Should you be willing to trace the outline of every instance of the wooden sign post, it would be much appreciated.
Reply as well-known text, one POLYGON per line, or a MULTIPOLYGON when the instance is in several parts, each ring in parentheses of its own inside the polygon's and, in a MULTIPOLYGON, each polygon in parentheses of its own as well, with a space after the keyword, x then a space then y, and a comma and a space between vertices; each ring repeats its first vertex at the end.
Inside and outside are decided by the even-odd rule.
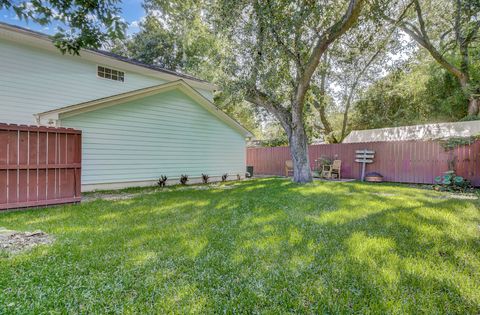
POLYGON ((361 182, 362 181, 364 181, 366 165, 368 163, 373 163, 373 159, 374 157, 375 151, 374 151, 366 149, 362 150, 356 150, 356 158, 355 162, 363 163, 362 164, 361 182))

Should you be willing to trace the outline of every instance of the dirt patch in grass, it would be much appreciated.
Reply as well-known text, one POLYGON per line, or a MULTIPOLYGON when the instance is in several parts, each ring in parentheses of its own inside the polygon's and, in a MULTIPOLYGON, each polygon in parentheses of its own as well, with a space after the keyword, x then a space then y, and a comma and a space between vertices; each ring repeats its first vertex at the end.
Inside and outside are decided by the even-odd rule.
MULTIPOLYGON (((100 193, 96 193, 94 194, 88 195, 82 198, 82 202, 88 202, 98 200, 98 199, 107 200, 113 201, 130 199, 140 195, 142 195, 142 193, 138 193, 134 194, 130 193, 122 193, 114 194, 116 193, 110 194, 100 193)), ((145 193, 143 194, 147 194, 149 193, 145 193)))
POLYGON ((54 241, 53 237, 40 230, 32 232, 22 232, 3 229, 5 228, 0 228, 0 250, 2 250, 11 253, 15 253, 23 251, 29 249, 38 245, 46 244, 50 244, 54 241))
POLYGON ((476 200, 480 198, 477 195, 469 193, 444 193, 444 194, 437 196, 436 196, 432 198, 439 199, 451 199, 476 200))
POLYGON ((375 193, 377 192, 371 194, 383 197, 390 197, 397 196, 397 194, 391 193, 386 193, 380 192, 382 193, 375 193))
POLYGON ((235 184, 226 185, 218 183, 212 183, 210 184, 204 184, 190 185, 182 186, 178 185, 170 187, 160 188, 154 188, 154 190, 146 190, 148 189, 152 189, 152 187, 146 187, 144 191, 132 193, 126 192, 122 192, 121 190, 115 191, 103 192, 101 191, 87 194, 82 198, 82 202, 87 202, 94 201, 99 199, 104 200, 114 201, 131 199, 137 197, 144 195, 148 195, 160 192, 180 191, 197 190, 205 190, 218 189, 227 190, 236 188, 239 185, 235 184))

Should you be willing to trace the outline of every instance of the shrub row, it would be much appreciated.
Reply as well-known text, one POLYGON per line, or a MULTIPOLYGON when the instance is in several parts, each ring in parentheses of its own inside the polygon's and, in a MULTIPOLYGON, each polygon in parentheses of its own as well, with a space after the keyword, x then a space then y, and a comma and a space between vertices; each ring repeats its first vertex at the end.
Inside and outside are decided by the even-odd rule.
MULTIPOLYGON (((160 187, 165 187, 168 179, 168 177, 164 175, 161 175, 156 184, 160 187)), ((189 180, 189 176, 185 174, 180 175, 179 183, 182 185, 187 185, 187 184, 189 180)), ((202 173, 201 178, 202 176, 202 181, 205 185, 206 184, 210 181, 210 176, 202 173)), ((229 175, 226 173, 221 176, 221 181, 224 182, 226 181, 229 175)), ((237 174, 237 179, 240 180, 241 178, 239 174, 237 174)))

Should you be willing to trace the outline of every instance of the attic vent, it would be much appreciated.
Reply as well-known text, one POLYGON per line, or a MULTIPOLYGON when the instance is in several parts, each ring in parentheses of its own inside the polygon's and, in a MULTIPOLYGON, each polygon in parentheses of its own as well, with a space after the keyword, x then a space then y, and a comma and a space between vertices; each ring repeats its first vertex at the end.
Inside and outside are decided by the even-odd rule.
POLYGON ((97 73, 98 77, 106 79, 108 79, 116 81, 124 82, 124 72, 105 67, 101 66, 97 66, 97 73))

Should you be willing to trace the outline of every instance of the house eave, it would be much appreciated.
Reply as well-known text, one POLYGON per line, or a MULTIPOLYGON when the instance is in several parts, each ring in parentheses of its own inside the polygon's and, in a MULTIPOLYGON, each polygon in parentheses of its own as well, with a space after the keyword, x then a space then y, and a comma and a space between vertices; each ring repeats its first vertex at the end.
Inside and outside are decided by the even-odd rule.
MULTIPOLYGON (((185 81, 192 87, 210 91, 217 91, 219 87, 214 84, 205 81, 187 78, 181 75, 175 75, 175 74, 152 69, 144 66, 112 57, 93 50, 83 49, 80 52, 81 58, 95 63, 109 66, 120 69, 158 78, 169 82, 181 79, 185 81)), ((43 34, 31 31, 18 27, 3 23, 0 23, 0 37, 10 41, 39 48, 61 55, 61 52, 54 46, 50 37, 43 34)))
POLYGON ((176 89, 180 90, 188 96, 196 101, 211 113, 239 132, 246 138, 253 138, 252 133, 239 124, 239 123, 219 109, 209 100, 202 95, 183 80, 176 81, 136 90, 107 97, 86 102, 72 105, 52 110, 36 114, 37 120, 48 124, 52 121, 59 121, 63 118, 69 117, 83 113, 127 102, 170 91, 176 89))

